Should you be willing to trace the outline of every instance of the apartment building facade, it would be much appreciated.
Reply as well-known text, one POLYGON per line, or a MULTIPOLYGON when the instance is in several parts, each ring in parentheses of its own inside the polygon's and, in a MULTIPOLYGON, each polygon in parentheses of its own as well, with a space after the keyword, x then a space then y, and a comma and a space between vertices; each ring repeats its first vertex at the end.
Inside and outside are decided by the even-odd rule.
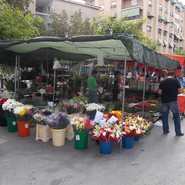
POLYGON ((98 15, 99 11, 99 7, 94 6, 86 4, 80 3, 70 0, 33 0, 33 3, 31 3, 29 8, 31 12, 37 15, 42 17, 45 20, 47 27, 49 22, 51 22, 50 17, 50 13, 52 9, 54 9, 56 13, 61 13, 63 9, 65 9, 69 16, 73 14, 81 8, 83 21, 86 17, 89 17, 92 22, 93 17, 95 17, 98 15))
POLYGON ((110 16, 118 19, 122 17, 128 16, 127 21, 133 21, 138 19, 143 18, 147 19, 147 21, 142 27, 143 32, 145 32, 145 35, 154 40, 158 40, 160 44, 160 52, 165 53, 173 54, 176 50, 180 49, 185 48, 185 5, 184 5, 176 0, 84 0, 88 6, 89 5, 100 6, 99 15, 103 15, 105 12, 110 14, 110 16))

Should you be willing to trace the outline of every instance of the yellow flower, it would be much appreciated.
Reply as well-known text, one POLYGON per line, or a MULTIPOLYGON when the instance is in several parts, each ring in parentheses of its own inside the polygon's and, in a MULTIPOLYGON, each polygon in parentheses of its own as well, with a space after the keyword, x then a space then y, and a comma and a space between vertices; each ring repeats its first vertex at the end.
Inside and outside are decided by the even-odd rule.
POLYGON ((19 112, 19 116, 24 116, 25 114, 25 110, 23 110, 19 112))

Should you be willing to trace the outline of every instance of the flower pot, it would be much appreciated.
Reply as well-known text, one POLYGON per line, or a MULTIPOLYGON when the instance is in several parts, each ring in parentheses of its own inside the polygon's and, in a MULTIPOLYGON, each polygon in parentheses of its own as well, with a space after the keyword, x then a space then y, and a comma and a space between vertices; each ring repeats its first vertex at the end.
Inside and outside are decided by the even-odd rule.
POLYGON ((129 149, 133 148, 134 138, 135 137, 127 137, 129 138, 125 137, 122 137, 123 142, 122 143, 123 148, 129 149))
POLYGON ((65 145, 65 135, 66 129, 51 129, 52 135, 52 139, 53 145, 59 147, 65 145))
POLYGON ((8 131, 11 132, 17 132, 18 130, 17 121, 16 123, 16 118, 5 118, 7 119, 8 131))
POLYGON ((4 127, 7 126, 7 119, 6 118, 2 116, 1 118, 0 116, 0 126, 4 127))
POLYGON ((100 153, 105 154, 110 154, 112 149, 112 146, 113 142, 103 142, 99 141, 100 149, 100 153))
POLYGON ((134 140, 135 141, 139 141, 140 139, 140 135, 139 135, 135 137, 134 140))
POLYGON ((23 121, 25 122, 21 121, 17 121, 18 125, 18 132, 20 137, 26 137, 30 135, 30 120, 28 121, 23 121))
POLYGON ((83 150, 87 148, 88 140, 88 133, 90 132, 86 131, 87 132, 74 131, 75 137, 75 148, 79 150, 83 150))

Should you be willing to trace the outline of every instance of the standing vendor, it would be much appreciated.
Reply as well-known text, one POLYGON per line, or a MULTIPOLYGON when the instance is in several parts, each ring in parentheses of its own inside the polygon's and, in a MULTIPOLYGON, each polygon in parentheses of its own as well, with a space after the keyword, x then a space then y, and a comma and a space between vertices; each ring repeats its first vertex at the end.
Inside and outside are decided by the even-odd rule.
POLYGON ((118 95, 120 92, 120 81, 121 83, 120 75, 120 71, 116 71, 115 74, 114 82, 113 93, 113 101, 118 101, 118 95))
POLYGON ((97 75, 97 72, 98 71, 94 70, 93 69, 92 74, 88 79, 87 81, 89 90, 89 103, 98 103, 98 98, 97 91, 98 87, 99 87, 101 86, 97 84, 96 79, 95 79, 97 75))

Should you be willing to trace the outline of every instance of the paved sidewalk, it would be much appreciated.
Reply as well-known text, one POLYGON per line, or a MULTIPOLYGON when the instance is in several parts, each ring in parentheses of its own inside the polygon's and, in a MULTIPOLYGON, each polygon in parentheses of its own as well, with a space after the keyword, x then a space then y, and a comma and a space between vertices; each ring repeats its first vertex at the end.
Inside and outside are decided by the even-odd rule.
MULTIPOLYGON (((7 131, 7 127, 0 127, 0 185, 119 185, 123 184, 132 185, 181 185, 185 184, 185 137, 176 137, 175 135, 172 117, 170 117, 170 133, 167 135, 162 135, 162 127, 153 127, 150 135, 142 138, 139 142, 135 142, 133 149, 122 149, 122 153, 119 153, 119 143, 113 143, 112 153, 109 155, 100 154, 98 146, 90 136, 89 141, 88 149, 81 151, 74 149, 74 141, 70 141, 66 140, 65 146, 61 147, 54 147, 51 140, 45 144, 44 142, 35 140, 35 128, 31 128, 31 136, 24 138, 18 137, 18 133, 10 133, 7 131)), ((182 122, 182 131, 185 132, 185 119, 182 122)))

